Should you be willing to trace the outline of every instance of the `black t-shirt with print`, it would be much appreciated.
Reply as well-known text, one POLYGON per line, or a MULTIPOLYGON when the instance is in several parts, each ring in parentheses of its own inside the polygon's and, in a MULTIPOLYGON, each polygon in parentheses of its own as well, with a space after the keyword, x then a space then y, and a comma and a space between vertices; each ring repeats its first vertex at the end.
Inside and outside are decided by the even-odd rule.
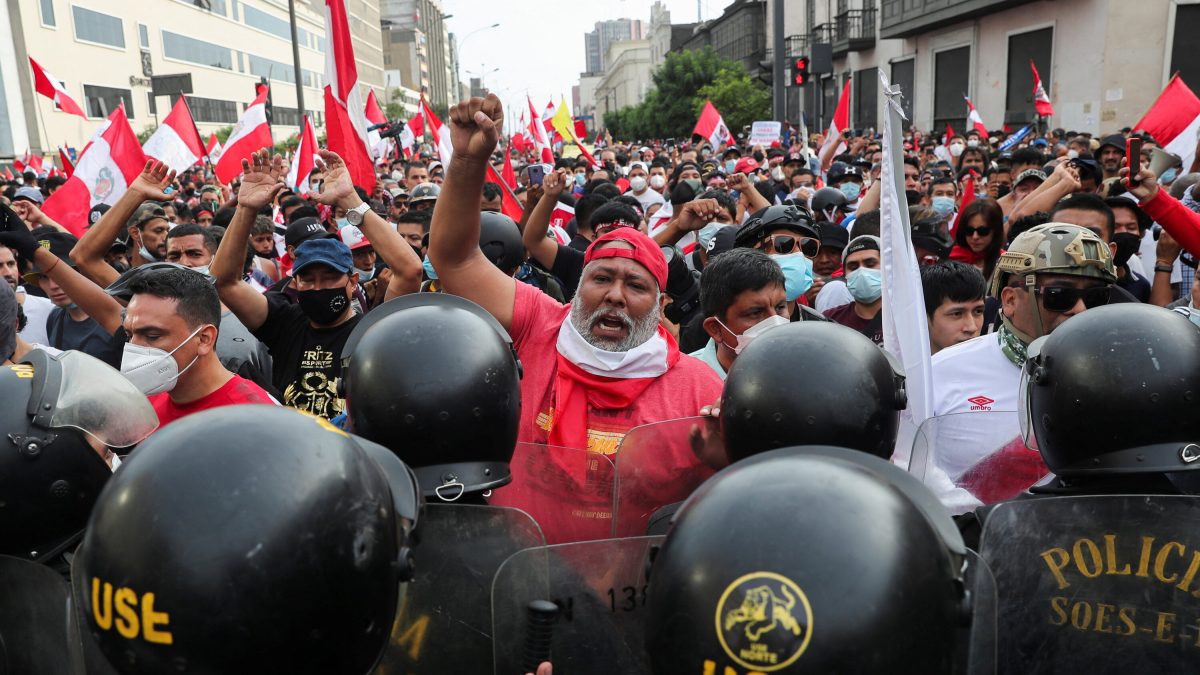
POLYGON ((362 316, 358 315, 335 327, 317 329, 312 327, 300 307, 279 293, 269 292, 264 295, 268 301, 268 312, 266 322, 252 333, 269 349, 273 363, 273 384, 283 395, 282 404, 325 418, 332 418, 344 411, 344 400, 339 397, 337 392, 340 375, 342 350, 350 334, 362 316))

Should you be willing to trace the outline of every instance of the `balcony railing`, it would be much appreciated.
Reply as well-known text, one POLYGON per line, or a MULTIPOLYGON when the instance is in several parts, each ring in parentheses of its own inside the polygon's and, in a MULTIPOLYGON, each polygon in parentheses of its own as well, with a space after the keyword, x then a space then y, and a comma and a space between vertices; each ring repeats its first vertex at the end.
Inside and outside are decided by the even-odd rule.
POLYGON ((874 46, 876 37, 876 10, 872 9, 850 10, 836 16, 832 25, 833 33, 832 39, 834 56, 843 55, 848 52, 869 49, 874 46))
POLYGON ((810 33, 810 38, 812 43, 829 43, 833 42, 834 36, 834 25, 830 23, 824 23, 813 27, 810 33))
POLYGON ((1032 0, 881 0, 881 13, 880 38, 887 39, 909 37, 921 34, 937 28, 992 13, 1010 9, 1032 0))
POLYGON ((785 45, 786 55, 790 58, 807 55, 809 55, 809 35, 801 34, 788 36, 785 39, 785 45))

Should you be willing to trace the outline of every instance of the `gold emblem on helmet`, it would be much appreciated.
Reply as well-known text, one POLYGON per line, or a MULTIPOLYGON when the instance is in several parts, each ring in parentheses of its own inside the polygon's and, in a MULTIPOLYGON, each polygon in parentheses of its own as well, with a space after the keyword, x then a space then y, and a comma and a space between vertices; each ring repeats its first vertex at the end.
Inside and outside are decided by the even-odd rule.
POLYGON ((715 616, 716 632, 720 643, 728 656, 739 665, 754 671, 769 672, 782 669, 796 661, 809 645, 812 629, 812 610, 806 595, 795 582, 781 575, 770 572, 755 572, 743 576, 732 582, 723 593, 717 605, 715 616))

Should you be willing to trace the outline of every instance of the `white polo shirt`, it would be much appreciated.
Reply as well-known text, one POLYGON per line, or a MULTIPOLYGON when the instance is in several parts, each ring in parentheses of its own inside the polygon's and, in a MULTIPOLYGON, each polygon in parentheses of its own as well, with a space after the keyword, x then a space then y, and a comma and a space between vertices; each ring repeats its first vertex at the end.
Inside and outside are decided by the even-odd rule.
POLYGON ((957 413, 997 411, 1012 412, 1015 420, 1016 416, 1021 369, 1010 361, 1001 350, 998 332, 981 336, 942 350, 932 357, 934 416, 940 416, 957 413))

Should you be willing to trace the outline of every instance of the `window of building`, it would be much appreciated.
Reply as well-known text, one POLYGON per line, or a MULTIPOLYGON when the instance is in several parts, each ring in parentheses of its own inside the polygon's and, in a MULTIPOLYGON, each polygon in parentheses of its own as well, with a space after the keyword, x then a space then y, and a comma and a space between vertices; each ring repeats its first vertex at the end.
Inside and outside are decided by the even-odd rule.
POLYGON ((120 104, 124 103, 126 116, 132 120, 135 116, 135 112, 132 104, 131 93, 129 89, 116 88, 84 84, 85 107, 88 116, 94 118, 104 118, 113 112, 120 104))
POLYGON ((53 0, 39 0, 39 4, 41 23, 43 26, 52 27, 52 28, 57 26, 53 0))
POLYGON ((821 80, 821 87, 822 105, 820 119, 819 117, 817 128, 822 129, 827 129, 830 120, 834 115, 838 101, 840 90, 837 86, 836 77, 826 77, 821 80))
POLYGON ((119 18, 81 7, 72 5, 72 13, 76 39, 123 49, 125 48, 125 41, 123 31, 123 21, 119 18))
POLYGON ((273 106, 272 111, 273 112, 272 125, 293 126, 299 127, 300 123, 300 118, 298 109, 278 106, 273 106))
POLYGON ((965 46, 957 48, 936 52, 934 59, 935 73, 933 134, 942 134, 947 124, 951 125, 958 134, 965 132, 966 104, 963 97, 969 90, 970 46, 965 46))
POLYGON ((287 64, 247 53, 250 73, 253 75, 291 84, 295 83, 295 72, 292 64, 287 64))
POLYGON ((149 49, 149 35, 147 25, 138 23, 139 45, 141 49, 149 49))
POLYGON ((233 124, 237 122, 239 111, 237 102, 232 101, 199 97, 189 95, 186 98, 193 117, 196 122, 228 124, 233 124))
POLYGON ((157 106, 155 94, 151 91, 147 91, 147 96, 148 110, 150 115, 157 115, 157 106))
POLYGON ((164 56, 186 62, 229 70, 233 70, 232 51, 228 48, 164 30, 162 36, 164 56))
POLYGON ((281 38, 290 41, 291 37, 289 22, 276 16, 247 5, 242 8, 246 25, 253 27, 281 38))
POLYGON ((853 106, 851 123, 854 128, 863 130, 868 129, 877 129, 877 87, 879 75, 876 68, 868 68, 860 71, 856 71, 852 80, 852 98, 853 106))
POLYGON ((231 18, 235 21, 240 21, 239 12, 239 5, 238 0, 230 0, 231 18))
POLYGON ((907 120, 902 120, 903 129, 908 129, 912 127, 913 113, 913 104, 915 81, 915 60, 911 58, 891 63, 891 72, 890 83, 894 86, 898 86, 902 95, 900 100, 902 109, 907 120))
POLYGON ((1009 36, 1008 47, 1006 106, 1004 122, 1021 126, 1032 121, 1035 113, 1033 93, 1033 79, 1030 60, 1036 64, 1044 87, 1049 91, 1050 85, 1053 27, 1009 36))

